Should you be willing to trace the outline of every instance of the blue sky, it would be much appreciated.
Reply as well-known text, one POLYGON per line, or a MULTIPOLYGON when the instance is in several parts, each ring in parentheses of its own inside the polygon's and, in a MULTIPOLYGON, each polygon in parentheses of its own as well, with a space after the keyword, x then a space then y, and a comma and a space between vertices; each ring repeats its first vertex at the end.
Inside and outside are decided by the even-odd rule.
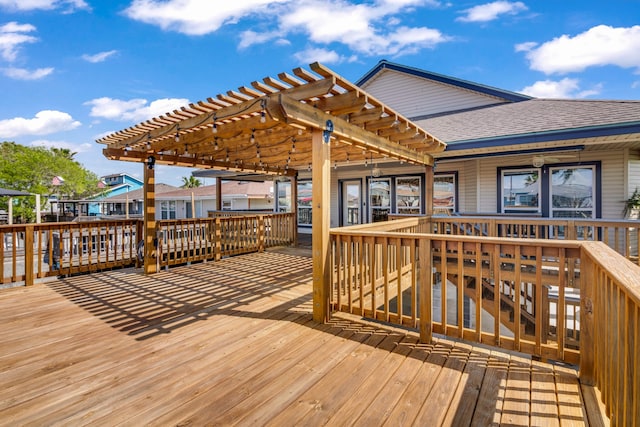
MULTIPOLYGON (((124 172, 140 177, 143 165, 105 160, 95 139, 192 102, 196 102, 317 60, 354 82, 382 59, 538 97, 600 99, 640 99, 640 0, 491 1, 383 0, 359 1, 333 0, 161 0, 0 0, 0 139, 24 144, 70 148, 83 165, 99 175, 124 172)), ((157 181, 177 185, 191 172, 181 168, 158 167, 157 181)))

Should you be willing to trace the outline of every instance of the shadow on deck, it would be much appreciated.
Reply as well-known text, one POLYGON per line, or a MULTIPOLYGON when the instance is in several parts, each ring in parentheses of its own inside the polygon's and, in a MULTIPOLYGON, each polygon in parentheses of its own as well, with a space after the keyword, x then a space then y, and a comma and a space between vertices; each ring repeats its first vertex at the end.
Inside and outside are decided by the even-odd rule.
POLYGON ((487 425, 493 422, 510 425, 535 425, 588 424, 581 388, 574 369, 533 361, 523 356, 440 338, 429 344, 418 344, 417 334, 338 314, 325 326, 311 320, 311 258, 279 250, 174 268, 151 276, 129 269, 73 277, 28 288, 0 292, 0 348, 0 424, 146 425, 382 425, 487 425))

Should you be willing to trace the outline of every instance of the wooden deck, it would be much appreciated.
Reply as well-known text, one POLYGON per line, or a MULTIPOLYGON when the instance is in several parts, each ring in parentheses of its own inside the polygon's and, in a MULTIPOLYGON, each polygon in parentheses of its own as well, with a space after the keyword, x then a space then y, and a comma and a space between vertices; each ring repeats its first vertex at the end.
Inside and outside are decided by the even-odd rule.
MULTIPOLYGON (((311 321, 311 259, 287 250, 233 257, 217 262, 178 267, 145 278, 138 269, 125 269, 61 279, 30 287, 0 291, 0 425, 270 425, 277 426, 300 425, 456 425, 588 425, 585 401, 574 369, 534 361, 517 355, 440 338, 429 345, 417 343, 417 334, 340 315, 324 326, 311 321)), ((592 401, 591 391, 585 388, 587 404, 592 401)))

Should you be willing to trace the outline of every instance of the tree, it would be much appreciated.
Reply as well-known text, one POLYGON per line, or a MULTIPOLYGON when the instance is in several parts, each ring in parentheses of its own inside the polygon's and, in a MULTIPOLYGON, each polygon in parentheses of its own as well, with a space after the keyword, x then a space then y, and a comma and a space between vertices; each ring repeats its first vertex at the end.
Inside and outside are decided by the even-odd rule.
MULTIPOLYGON (((93 173, 85 168, 72 157, 76 154, 67 149, 36 147, 29 147, 11 142, 3 142, 0 146, 0 187, 18 190, 36 194, 49 195, 54 194, 71 198, 80 198, 94 194, 98 191, 98 177, 93 173), (52 181, 54 176, 64 177, 64 183, 59 186, 53 186, 52 181)), ((23 217, 28 221, 33 221, 35 217, 35 198, 28 197, 21 201, 21 205, 14 208, 14 215, 23 217)), ((8 208, 5 200, 0 203, 0 208, 8 208)), ((40 202, 46 202, 46 198, 40 202)))
POLYGON ((203 183, 198 179, 193 176, 188 176, 190 177, 182 177, 183 184, 180 188, 193 188, 200 187, 203 183))

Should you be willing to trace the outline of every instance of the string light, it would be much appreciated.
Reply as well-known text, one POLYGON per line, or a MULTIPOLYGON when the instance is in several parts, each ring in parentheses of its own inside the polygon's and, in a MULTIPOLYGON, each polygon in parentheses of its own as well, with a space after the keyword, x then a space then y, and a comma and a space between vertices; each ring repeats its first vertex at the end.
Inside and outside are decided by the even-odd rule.
POLYGON ((214 150, 216 150, 216 152, 219 148, 218 142, 218 138, 216 137, 214 141, 214 150))
POLYGON ((188 154, 188 146, 189 145, 185 144, 184 149, 184 153, 185 155, 188 154))
POLYGON ((132 151, 131 150, 131 146, 130 148, 129 144, 126 144, 124 150, 126 152, 132 151))
POLYGON ((261 123, 265 123, 266 121, 266 99, 262 99, 261 102, 261 108, 262 108, 260 121, 261 123))
POLYGON ((292 140, 292 145, 291 152, 294 153, 295 153, 296 149, 295 144, 296 140, 294 137, 292 140))
POLYGON ((367 167, 368 165, 368 161, 366 157, 364 161, 364 166, 367 167))
POLYGON ((225 161, 228 162, 229 162, 229 152, 227 148, 225 161))
POLYGON ((179 131, 180 129, 178 125, 176 129, 175 142, 179 142, 180 140, 180 136, 179 131))
POLYGON ((151 146, 150 139, 151 141, 150 132, 147 137, 146 149, 149 150, 151 149, 151 146))
POLYGON ((255 129, 252 129, 251 134, 250 141, 251 143, 255 143, 255 135, 254 133, 255 129))
POLYGON ((259 145, 256 145, 257 153, 257 157, 259 160, 260 156, 260 149, 259 145))
POLYGON ((213 119, 213 123, 212 132, 215 134, 217 134, 218 131, 216 121, 216 114, 214 114, 213 119))
POLYGON ((334 162, 334 170, 337 170, 338 164, 337 166, 337 162, 338 161, 334 162))
POLYGON ((349 158, 349 154, 347 153, 346 159, 346 163, 349 163, 350 159, 349 158))

